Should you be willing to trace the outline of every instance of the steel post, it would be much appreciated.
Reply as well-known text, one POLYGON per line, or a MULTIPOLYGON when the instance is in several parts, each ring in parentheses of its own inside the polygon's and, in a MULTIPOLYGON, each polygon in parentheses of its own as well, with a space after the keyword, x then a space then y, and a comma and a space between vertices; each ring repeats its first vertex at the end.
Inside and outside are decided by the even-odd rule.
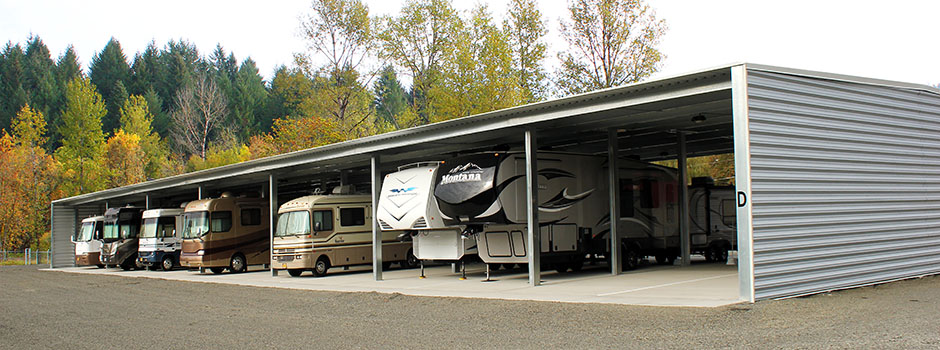
POLYGON ((526 178, 527 208, 527 222, 528 248, 529 282, 531 286, 538 286, 541 282, 540 277, 541 273, 540 268, 541 237, 539 224, 538 205, 538 189, 537 138, 536 131, 531 128, 527 128, 525 132, 526 178))

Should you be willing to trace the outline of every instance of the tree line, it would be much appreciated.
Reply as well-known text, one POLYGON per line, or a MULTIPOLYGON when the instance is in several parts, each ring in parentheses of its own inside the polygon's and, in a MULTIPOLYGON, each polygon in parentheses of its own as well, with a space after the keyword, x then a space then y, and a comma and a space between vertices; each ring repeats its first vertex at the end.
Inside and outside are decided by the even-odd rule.
POLYGON ((361 0, 314 0, 299 24, 307 46, 299 49, 292 64, 278 67, 267 82, 249 56, 241 60, 219 44, 207 56, 183 38, 158 46, 154 41, 130 58, 114 37, 91 59, 85 72, 72 46, 54 59, 39 35, 31 35, 24 44, 8 42, 0 53, 0 241, 3 249, 30 247, 41 249, 49 230, 49 202, 55 199, 396 130, 643 80, 658 70, 665 57, 657 47, 667 27, 642 0, 568 0, 569 17, 556 25, 568 46, 557 53, 559 69, 549 72, 546 63, 550 56, 545 42, 549 24, 538 10, 537 0, 509 0, 505 18, 498 22, 483 3, 466 12, 457 11, 449 0, 407 0, 396 15, 374 16, 361 0), (411 84, 406 88, 399 76, 409 76, 411 84))

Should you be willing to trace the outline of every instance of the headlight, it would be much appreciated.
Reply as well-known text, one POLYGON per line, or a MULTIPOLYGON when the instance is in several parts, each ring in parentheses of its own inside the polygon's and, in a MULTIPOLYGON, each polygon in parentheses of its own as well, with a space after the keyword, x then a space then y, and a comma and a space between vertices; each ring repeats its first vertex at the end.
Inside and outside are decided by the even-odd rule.
POLYGON ((198 250, 196 254, 200 256, 203 256, 204 254, 204 250, 198 250))

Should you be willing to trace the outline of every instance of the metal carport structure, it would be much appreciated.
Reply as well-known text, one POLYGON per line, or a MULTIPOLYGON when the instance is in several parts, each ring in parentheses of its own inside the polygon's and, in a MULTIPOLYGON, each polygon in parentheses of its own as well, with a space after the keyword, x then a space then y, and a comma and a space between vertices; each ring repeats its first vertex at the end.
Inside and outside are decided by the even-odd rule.
MULTIPOLYGON (((926 86, 742 63, 486 113, 394 132, 63 199, 52 202, 52 268, 74 265, 71 237, 81 217, 102 212, 107 205, 167 206, 228 190, 258 190, 277 204, 278 199, 335 183, 368 183, 399 165, 463 151, 489 149, 501 144, 602 155, 617 154, 647 160, 680 159, 680 153, 692 156, 734 152, 738 198, 738 280, 741 300, 748 301, 812 293, 940 272, 940 94, 940 90, 926 86)), ((381 279, 380 261, 375 262, 376 278, 381 279)), ((538 282, 537 263, 529 278, 538 282)))

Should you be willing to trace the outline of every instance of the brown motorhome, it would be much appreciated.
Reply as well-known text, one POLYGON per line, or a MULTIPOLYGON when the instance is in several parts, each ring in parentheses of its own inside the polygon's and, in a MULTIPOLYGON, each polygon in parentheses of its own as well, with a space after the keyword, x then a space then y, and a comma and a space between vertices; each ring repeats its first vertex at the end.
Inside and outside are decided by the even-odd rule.
POLYGON ((234 197, 225 192, 220 198, 198 200, 188 203, 184 209, 180 263, 182 267, 197 268, 202 272, 206 268, 217 274, 222 273, 226 268, 233 272, 244 272, 249 265, 270 264, 269 246, 270 242, 268 200, 259 198, 234 197))
MULTIPOLYGON (((291 276, 298 276, 309 269, 316 276, 324 276, 330 267, 372 264, 372 208, 370 195, 311 195, 292 200, 279 207, 277 224, 273 245, 274 249, 272 269, 287 270, 291 276)), ((402 242, 398 238, 402 231, 382 231, 383 249, 383 268, 387 269, 395 261, 403 267, 415 267, 418 263, 411 250, 412 242, 402 242)))

